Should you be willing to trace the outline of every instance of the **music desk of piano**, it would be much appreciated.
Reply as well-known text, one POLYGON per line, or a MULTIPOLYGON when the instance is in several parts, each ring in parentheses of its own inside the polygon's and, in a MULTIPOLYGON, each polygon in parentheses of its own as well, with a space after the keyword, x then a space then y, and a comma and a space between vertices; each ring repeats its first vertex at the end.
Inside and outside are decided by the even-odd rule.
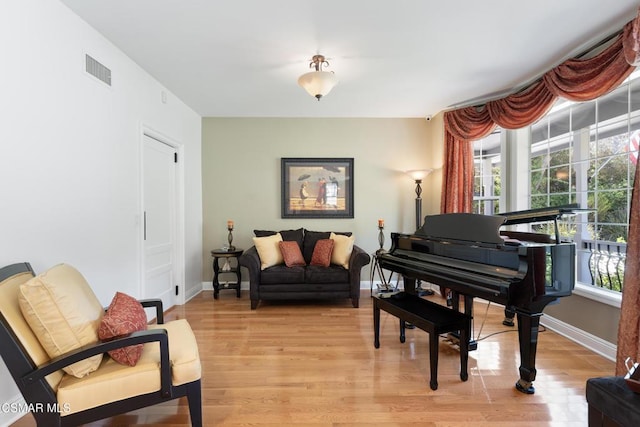
POLYGON ((477 297, 504 305, 507 310, 516 313, 521 361, 516 388, 523 393, 532 394, 536 391, 532 385, 536 375, 535 362, 539 321, 545 306, 571 294, 575 281, 575 243, 560 242, 558 231, 554 239, 546 234, 499 231, 503 225, 554 220, 557 230, 557 219, 562 215, 579 211, 575 206, 516 212, 493 216, 460 213, 427 216, 423 226, 413 234, 391 233, 392 244, 390 250, 379 257, 379 266, 403 276, 405 292, 414 293, 416 279, 429 282, 451 290, 453 309, 460 310, 458 294, 464 296, 464 313, 472 317, 473 298, 477 297))

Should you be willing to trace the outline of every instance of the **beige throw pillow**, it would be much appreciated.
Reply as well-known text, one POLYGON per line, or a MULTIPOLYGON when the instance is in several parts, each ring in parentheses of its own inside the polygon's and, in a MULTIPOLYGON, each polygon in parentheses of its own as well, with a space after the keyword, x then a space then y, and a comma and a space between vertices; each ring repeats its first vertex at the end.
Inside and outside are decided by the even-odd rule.
MULTIPOLYGON (((18 298, 21 311, 25 319, 49 356, 53 358, 89 344, 98 342, 98 329, 104 309, 83 276, 74 268, 65 264, 59 264, 29 280, 20 286, 18 298)), ((103 355, 99 354, 63 368, 65 372, 78 377, 82 377, 96 370, 101 362, 103 355)))
POLYGON ((280 249, 279 242, 283 241, 280 232, 274 235, 263 237, 253 237, 254 244, 256 247, 261 263, 261 271, 272 266, 284 263, 284 259, 280 249))
POLYGON ((351 254, 353 250, 355 238, 354 236, 348 236, 336 234, 332 232, 330 236, 330 239, 334 240, 334 245, 331 257, 331 263, 343 266, 345 269, 349 269, 349 262, 351 254))

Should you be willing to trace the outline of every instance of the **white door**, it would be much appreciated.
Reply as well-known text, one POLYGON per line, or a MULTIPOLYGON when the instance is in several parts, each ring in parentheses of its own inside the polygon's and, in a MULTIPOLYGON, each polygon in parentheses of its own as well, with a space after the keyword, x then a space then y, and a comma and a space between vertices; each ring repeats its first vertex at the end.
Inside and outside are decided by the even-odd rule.
POLYGON ((177 274, 175 273, 176 221, 177 192, 176 185, 176 150, 172 147, 144 134, 143 149, 143 197, 144 281, 143 298, 161 298, 165 310, 176 304, 176 280, 177 274))

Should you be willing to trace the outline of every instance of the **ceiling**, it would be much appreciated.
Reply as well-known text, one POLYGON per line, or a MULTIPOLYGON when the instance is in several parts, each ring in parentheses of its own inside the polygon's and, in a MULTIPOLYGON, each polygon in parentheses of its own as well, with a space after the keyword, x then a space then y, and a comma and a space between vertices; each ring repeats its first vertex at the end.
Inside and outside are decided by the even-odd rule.
POLYGON ((252 0, 215 1, 209 0, 61 0, 201 116, 236 117, 425 117, 470 101, 500 96, 535 79, 545 71, 617 31, 635 16, 639 0, 537 0, 528 2, 508 0, 370 0, 366 1, 252 0), (340 82, 325 98, 318 102, 297 85, 297 77, 309 70, 309 60, 316 53, 324 54, 331 64, 325 71, 334 71, 340 82))

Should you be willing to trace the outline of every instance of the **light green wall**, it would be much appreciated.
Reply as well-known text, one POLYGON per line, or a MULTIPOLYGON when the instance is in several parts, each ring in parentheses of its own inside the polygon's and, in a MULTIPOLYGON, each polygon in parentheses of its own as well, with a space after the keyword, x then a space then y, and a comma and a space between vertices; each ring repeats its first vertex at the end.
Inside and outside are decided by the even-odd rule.
MULTIPOLYGON (((227 240, 226 224, 229 219, 235 222, 234 245, 245 249, 252 246, 253 229, 293 229, 302 227, 319 231, 352 231, 356 238, 356 244, 371 253, 378 248, 377 220, 382 217, 385 221, 386 248, 390 241, 389 232, 413 232, 415 228, 415 184, 403 171, 414 169, 431 168, 436 169, 423 182, 423 215, 439 213, 443 146, 441 134, 442 120, 440 116, 428 121, 420 118, 398 119, 338 119, 276 118, 204 118, 202 124, 203 228, 203 280, 210 281, 212 276, 210 250, 221 247, 227 240), (280 162, 281 157, 354 157, 354 219, 281 219, 281 185, 280 162)), ((368 268, 363 274, 363 278, 368 277, 368 268)))

